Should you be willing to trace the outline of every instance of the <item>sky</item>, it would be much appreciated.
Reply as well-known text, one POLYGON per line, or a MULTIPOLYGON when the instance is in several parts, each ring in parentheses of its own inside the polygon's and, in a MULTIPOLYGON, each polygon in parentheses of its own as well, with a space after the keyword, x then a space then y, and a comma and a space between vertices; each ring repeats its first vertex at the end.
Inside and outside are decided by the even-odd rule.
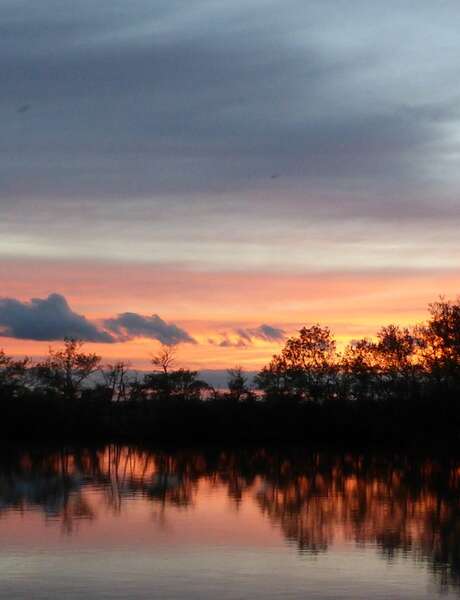
POLYGON ((460 192, 460 4, 456 1, 301 0, 195 0, 73 0, 2 0, 0 4, 0 122, 0 347, 13 354, 39 356, 66 335, 81 337, 107 360, 123 358, 144 369, 161 342, 177 344, 180 364, 199 369, 224 369, 238 364, 257 371, 300 326, 319 322, 331 326, 340 343, 375 332, 379 326, 391 322, 406 324, 425 319, 427 303, 443 294, 454 298, 460 289, 460 192))

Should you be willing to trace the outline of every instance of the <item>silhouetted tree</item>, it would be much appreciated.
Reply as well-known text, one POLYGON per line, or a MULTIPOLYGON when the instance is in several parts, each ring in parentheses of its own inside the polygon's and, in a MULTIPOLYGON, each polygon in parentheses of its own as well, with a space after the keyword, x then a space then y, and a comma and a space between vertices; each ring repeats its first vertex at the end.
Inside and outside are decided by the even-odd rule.
POLYGON ((162 346, 158 353, 152 357, 152 365, 158 369, 165 374, 173 367, 176 361, 176 350, 174 346, 170 345, 162 345, 162 346))
POLYGON ((416 328, 416 332, 422 366, 425 372, 433 375, 439 382, 450 383, 454 380, 458 381, 460 374, 460 298, 455 302, 442 299, 429 305, 430 317, 426 324, 421 325, 416 328))
POLYGON ((345 349, 340 363, 345 397, 353 401, 371 401, 375 399, 375 390, 377 381, 379 365, 377 346, 374 342, 365 338, 364 339, 352 341, 345 349))
POLYGON ((269 365, 262 368, 255 378, 255 382, 258 389, 263 391, 267 399, 277 399, 289 397, 293 392, 293 388, 291 378, 284 359, 278 355, 274 355, 269 365))
POLYGON ((115 401, 125 401, 128 399, 130 383, 129 376, 129 364, 123 361, 119 361, 113 364, 108 364, 103 371, 103 375, 106 386, 110 392, 110 398, 115 401))
POLYGON ((227 370, 228 375, 227 384, 230 398, 236 402, 254 400, 254 393, 250 390, 247 377, 244 373, 243 367, 238 366, 227 370))
POLYGON ((165 399, 180 398, 187 401, 200 399, 203 391, 210 387, 204 382, 198 379, 198 372, 185 369, 179 369, 167 372, 155 372, 145 375, 140 390, 145 399, 165 399))
POLYGON ((402 328, 396 325, 389 325, 380 329, 377 334, 377 343, 376 348, 378 355, 379 368, 384 372, 396 373, 403 375, 409 371, 413 366, 414 356, 416 348, 416 339, 410 332, 408 328, 402 328))
POLYGON ((199 400, 203 391, 210 388, 205 382, 198 379, 198 372, 186 369, 182 369, 171 370, 176 361, 176 352, 174 347, 170 346, 162 346, 159 352, 152 359, 152 363, 155 369, 152 373, 148 373, 144 378, 141 387, 141 392, 146 399, 163 399, 180 398, 186 401, 195 400, 199 400))
POLYGON ((15 359, 6 355, 3 350, 0 350, 0 394, 6 398, 12 399, 15 398, 25 390, 28 376, 28 368, 30 365, 30 358, 19 359, 15 359))
POLYGON ((256 382, 259 388, 271 394, 279 394, 300 400, 305 400, 318 402, 328 397, 334 386, 334 380, 336 372, 336 344, 328 327, 322 327, 317 324, 310 327, 304 327, 299 331, 299 335, 288 339, 280 355, 274 356, 269 366, 265 368, 257 375, 256 382))
POLYGON ((81 395, 83 384, 88 380, 91 375, 100 370, 101 362, 101 357, 94 353, 86 353, 82 351, 83 342, 73 339, 65 339, 63 349, 57 350, 50 348, 49 353, 49 357, 44 361, 37 364, 35 368, 35 374, 39 382, 46 389, 61 395, 69 400, 73 400, 77 398, 81 395))
POLYGON ((415 353, 417 346, 415 336, 407 329, 392 324, 381 328, 377 334, 377 342, 376 346, 378 357, 378 366, 381 377, 381 385, 380 396, 386 393, 387 397, 401 402, 407 399, 409 395, 414 393, 417 382, 418 367, 415 361, 415 353))

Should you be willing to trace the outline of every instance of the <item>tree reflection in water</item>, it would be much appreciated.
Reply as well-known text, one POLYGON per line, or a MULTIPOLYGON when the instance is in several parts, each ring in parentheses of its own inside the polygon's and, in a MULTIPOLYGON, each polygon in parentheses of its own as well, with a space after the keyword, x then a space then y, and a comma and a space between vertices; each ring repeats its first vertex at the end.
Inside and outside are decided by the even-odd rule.
POLYGON ((316 453, 298 450, 282 451, 259 449, 232 451, 151 451, 135 447, 111 445, 103 448, 53 451, 2 451, 0 458, 0 516, 9 511, 41 510, 45 518, 59 521, 66 532, 71 533, 80 520, 96 520, 99 508, 91 495, 95 489, 103 494, 104 509, 119 515, 128 499, 140 496, 153 504, 160 521, 164 510, 169 506, 187 509, 199 500, 199 484, 205 482, 212 487, 223 487, 237 509, 245 499, 254 498, 263 515, 279 528, 290 542, 295 543, 300 551, 316 554, 327 551, 332 544, 341 539, 361 545, 374 545, 383 558, 390 560, 398 555, 427 563, 441 587, 460 586, 460 461, 418 459, 414 457, 316 453))

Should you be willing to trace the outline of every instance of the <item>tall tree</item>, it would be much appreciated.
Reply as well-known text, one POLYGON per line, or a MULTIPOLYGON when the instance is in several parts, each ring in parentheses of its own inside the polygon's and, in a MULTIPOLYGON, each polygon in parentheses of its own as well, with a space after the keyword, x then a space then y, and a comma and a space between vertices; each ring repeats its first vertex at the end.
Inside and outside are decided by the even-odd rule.
POLYGON ((422 365, 425 371, 432 374, 439 380, 446 380, 460 377, 460 298, 455 302, 442 299, 429 305, 430 317, 426 324, 417 327, 416 331, 422 365))
POLYGON ((299 335, 288 339, 280 355, 274 356, 269 366, 262 370, 257 377, 257 383, 260 388, 267 391, 277 391, 286 396, 300 400, 320 401, 327 397, 332 388, 336 365, 336 343, 329 328, 317 324, 310 327, 304 327, 299 331, 299 335))

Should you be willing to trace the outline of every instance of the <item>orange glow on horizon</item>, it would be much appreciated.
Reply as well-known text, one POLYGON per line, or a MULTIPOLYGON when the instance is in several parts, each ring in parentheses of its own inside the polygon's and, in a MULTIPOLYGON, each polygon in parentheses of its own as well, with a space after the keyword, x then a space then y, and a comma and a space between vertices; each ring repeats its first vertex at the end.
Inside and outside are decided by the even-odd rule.
MULTIPOLYGON (((178 364, 195 369, 223 369, 239 364, 248 369, 260 369, 283 344, 257 340, 246 347, 219 347, 223 335, 236 342, 235 328, 253 328, 265 323, 284 329, 291 336, 302 326, 317 322, 330 327, 335 334, 339 348, 352 339, 374 335, 380 326, 390 323, 411 325, 426 319, 427 304, 437 299, 440 293, 455 299, 460 288, 460 273, 456 271, 437 272, 425 271, 369 273, 264 273, 212 272, 188 270, 175 267, 66 262, 36 262, 12 260, 3 262, 0 269, 2 296, 26 300, 56 292, 64 295, 73 310, 93 320, 105 318, 127 311, 148 315, 154 314, 185 329, 197 340, 197 344, 181 344, 178 350, 178 364)), ((107 361, 126 359, 136 368, 148 368, 151 356, 157 351, 159 343, 154 340, 140 338, 125 343, 105 344, 87 343, 87 349, 98 353, 107 361)), ((60 342, 37 342, 3 337, 0 341, 0 347, 10 354, 36 357, 47 354, 49 346, 58 346, 60 342)))

